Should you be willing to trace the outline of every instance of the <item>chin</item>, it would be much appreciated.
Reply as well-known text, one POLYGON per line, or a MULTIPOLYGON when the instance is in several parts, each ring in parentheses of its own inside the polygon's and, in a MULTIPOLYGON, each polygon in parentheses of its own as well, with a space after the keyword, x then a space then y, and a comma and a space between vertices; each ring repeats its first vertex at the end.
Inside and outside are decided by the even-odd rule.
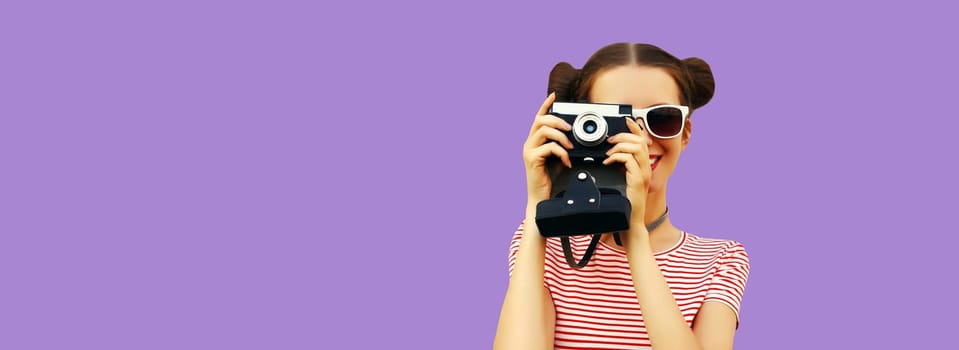
MULTIPOLYGON (((650 180, 649 188, 648 193, 655 193, 664 191, 666 187, 666 178, 663 178, 663 173, 655 173, 655 170, 654 173, 650 180)), ((664 170, 663 168, 659 170, 664 170)))
POLYGON ((658 188, 650 187, 648 194, 655 194, 661 192, 661 188, 658 188))
POLYGON ((653 171, 651 175, 649 189, 648 193, 654 193, 664 191, 665 189, 675 163, 664 162, 659 164, 653 171))
POLYGON ((664 184, 663 184, 658 181, 652 180, 650 184, 648 189, 648 193, 656 193, 660 192, 665 188, 664 184))

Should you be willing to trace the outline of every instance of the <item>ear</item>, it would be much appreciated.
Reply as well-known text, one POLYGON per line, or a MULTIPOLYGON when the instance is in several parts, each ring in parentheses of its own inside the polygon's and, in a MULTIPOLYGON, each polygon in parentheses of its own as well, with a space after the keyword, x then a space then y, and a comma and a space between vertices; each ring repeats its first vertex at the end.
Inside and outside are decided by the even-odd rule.
POLYGON ((685 124, 684 129, 681 136, 681 140, 682 150, 686 150, 685 149, 688 145, 691 136, 692 126, 691 119, 687 118, 685 124))

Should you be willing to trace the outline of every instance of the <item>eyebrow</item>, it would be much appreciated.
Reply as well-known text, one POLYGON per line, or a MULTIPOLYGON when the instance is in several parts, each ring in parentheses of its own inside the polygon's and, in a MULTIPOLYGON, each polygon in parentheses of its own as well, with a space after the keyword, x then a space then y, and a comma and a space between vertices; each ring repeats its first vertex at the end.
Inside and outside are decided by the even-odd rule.
POLYGON ((645 109, 657 106, 666 105, 673 105, 673 103, 665 102, 659 102, 657 103, 651 104, 644 107, 638 108, 641 109, 645 109))

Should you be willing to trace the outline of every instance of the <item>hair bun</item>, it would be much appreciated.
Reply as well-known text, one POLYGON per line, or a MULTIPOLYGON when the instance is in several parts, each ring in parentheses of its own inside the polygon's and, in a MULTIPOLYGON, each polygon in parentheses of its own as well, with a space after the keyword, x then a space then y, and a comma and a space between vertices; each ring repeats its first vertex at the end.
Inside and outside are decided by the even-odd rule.
POLYGON ((691 109, 697 109, 708 103, 714 95, 715 87, 715 81, 710 66, 702 59, 695 57, 682 59, 682 65, 686 70, 691 83, 690 86, 691 89, 688 102, 691 109))
POLYGON ((577 91, 580 78, 580 70, 575 68, 570 64, 566 62, 560 62, 554 66, 550 73, 547 94, 555 92, 556 96, 555 101, 564 102, 574 102, 576 98, 572 96, 577 91))

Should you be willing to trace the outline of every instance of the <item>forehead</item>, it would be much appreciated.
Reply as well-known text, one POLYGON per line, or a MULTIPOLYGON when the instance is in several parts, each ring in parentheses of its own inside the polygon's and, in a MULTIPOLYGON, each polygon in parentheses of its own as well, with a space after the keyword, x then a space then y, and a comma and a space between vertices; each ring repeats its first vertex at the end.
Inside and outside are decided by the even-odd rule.
POLYGON ((604 70, 597 75, 590 90, 590 101, 596 103, 630 104, 635 108, 643 108, 657 104, 680 104, 679 89, 673 78, 663 68, 633 65, 615 67, 604 70))

